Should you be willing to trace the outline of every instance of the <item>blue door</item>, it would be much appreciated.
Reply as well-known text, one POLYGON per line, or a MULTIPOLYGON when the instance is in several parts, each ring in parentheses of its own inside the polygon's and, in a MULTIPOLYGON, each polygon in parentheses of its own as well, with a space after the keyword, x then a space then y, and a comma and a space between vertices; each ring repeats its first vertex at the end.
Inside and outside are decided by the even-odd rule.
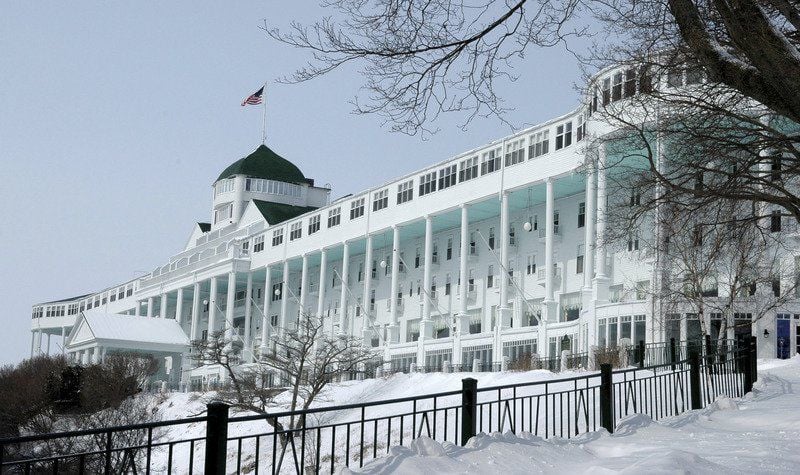
POLYGON ((786 319, 777 319, 777 358, 782 359, 787 359, 790 355, 790 320, 786 319))

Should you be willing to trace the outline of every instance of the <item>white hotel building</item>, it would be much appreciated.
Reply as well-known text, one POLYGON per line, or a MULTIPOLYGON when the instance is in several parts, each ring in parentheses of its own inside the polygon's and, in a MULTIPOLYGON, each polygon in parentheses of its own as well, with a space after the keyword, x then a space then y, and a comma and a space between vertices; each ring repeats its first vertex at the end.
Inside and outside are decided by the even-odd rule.
MULTIPOLYGON (((49 351, 51 336, 61 337, 66 353, 78 363, 96 362, 112 351, 144 351, 171 362, 170 378, 186 380, 213 373, 213 368, 193 368, 187 356, 190 341, 224 328, 241 343, 241 359, 252 362, 268 341, 306 312, 324 316, 328 332, 362 336, 365 344, 384 348, 385 362, 399 370, 413 363, 436 371, 444 361, 470 368, 475 358, 490 366, 529 352, 553 358, 565 347, 583 353, 592 345, 612 345, 622 338, 652 342, 690 338, 699 331, 689 321, 669 323, 654 315, 655 303, 647 290, 654 277, 654 252, 599 241, 605 232, 608 197, 605 138, 614 132, 600 114, 583 105, 577 110, 362 192, 330 201, 330 190, 316 185, 294 164, 263 145, 225 169, 214 182, 210 222, 193 224, 186 246, 147 275, 87 295, 33 305, 31 354, 49 351)), ((637 89, 632 75, 612 69, 598 75, 600 102, 622 102, 637 89)), ((761 356, 774 356, 777 320, 774 315, 753 324, 756 335, 768 329, 770 338, 759 337, 761 356)), ((790 316, 792 340, 800 320, 790 316)))

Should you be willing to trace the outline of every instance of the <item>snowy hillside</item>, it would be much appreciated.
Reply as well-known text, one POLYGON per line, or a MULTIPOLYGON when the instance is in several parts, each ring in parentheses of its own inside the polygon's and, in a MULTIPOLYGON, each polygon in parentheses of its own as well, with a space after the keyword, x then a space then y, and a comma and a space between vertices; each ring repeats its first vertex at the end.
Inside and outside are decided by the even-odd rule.
MULTIPOLYGON (((546 473, 797 473, 800 457, 794 444, 800 439, 800 398, 791 392, 794 384, 800 385, 800 358, 785 361, 771 360, 759 362, 760 378, 755 391, 741 399, 721 399, 704 410, 688 412, 674 418, 653 422, 646 416, 638 415, 623 419, 612 437, 602 429, 568 440, 553 438, 546 440, 524 433, 479 435, 462 448, 446 442, 442 444, 424 437, 404 447, 391 447, 387 456, 385 446, 379 447, 378 458, 360 470, 351 451, 351 469, 353 473, 479 473, 483 474, 546 473)), ((554 374, 543 370, 517 373, 398 374, 384 379, 346 382, 329 386, 318 406, 330 406, 391 399, 460 389, 462 377, 475 377, 482 387, 569 377, 573 374, 554 374)), ((162 420, 188 417, 202 413, 209 395, 175 393, 158 406, 157 415, 162 420)), ((163 433, 165 439, 204 438, 205 424, 200 423, 163 433)), ((269 428, 262 422, 230 424, 229 438, 263 432, 269 428)), ((254 469, 255 444, 253 439, 244 439, 242 445, 242 472, 249 473, 254 469)), ((173 460, 177 467, 188 467, 188 449, 176 447, 173 460)), ((230 474, 235 472, 237 447, 230 442, 228 465, 230 474)), ((153 460, 156 471, 166 463, 166 452, 156 450, 153 460)), ((353 415, 343 411, 328 419, 326 423, 347 421, 353 415)), ((335 441, 337 453, 344 452, 345 442, 339 437, 335 441)), ((195 460, 202 460, 202 447, 195 447, 195 460)), ((258 464, 262 470, 269 470, 268 461, 261 459, 258 464)), ((261 442, 263 451, 269 440, 265 438, 261 442)), ((341 466, 341 460, 336 459, 337 471, 341 466)))

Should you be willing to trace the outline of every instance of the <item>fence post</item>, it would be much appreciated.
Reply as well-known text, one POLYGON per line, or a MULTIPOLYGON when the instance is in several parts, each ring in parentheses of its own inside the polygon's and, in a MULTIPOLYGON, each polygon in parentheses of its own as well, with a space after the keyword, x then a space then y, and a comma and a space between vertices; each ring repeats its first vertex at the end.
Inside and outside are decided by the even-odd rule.
POLYGON ((645 345, 644 340, 639 340, 638 345, 638 364, 639 368, 643 368, 644 367, 645 355, 645 345))
POLYGON ((749 345, 750 358, 751 378, 754 383, 758 380, 757 369, 757 338, 751 335, 749 345))
POLYGON ((226 475, 227 437, 229 406, 221 402, 211 402, 207 407, 206 439, 205 456, 205 468, 204 473, 208 475, 226 475))
POLYGON ((753 383, 751 361, 752 357, 749 345, 750 341, 746 341, 739 353, 739 361, 737 362, 740 366, 743 377, 743 393, 745 394, 752 391, 753 383))
POLYGON ((464 378, 462 381, 462 406, 461 429, 461 445, 464 447, 469 439, 476 435, 477 411, 477 380, 473 378, 464 378))
POLYGON ((676 371, 676 367, 675 363, 677 359, 676 356, 676 345, 675 338, 673 337, 671 338, 670 339, 670 361, 672 364, 672 368, 671 366, 672 371, 676 371))
POLYGON ((610 433, 614 433, 613 400, 613 377, 611 364, 600 364, 600 374, 601 378, 600 391, 600 417, 601 427, 605 428, 610 433))
POLYGON ((698 353, 696 350, 692 350, 689 356, 690 372, 690 385, 691 407, 693 409, 702 409, 703 405, 702 400, 700 382, 700 358, 698 353))

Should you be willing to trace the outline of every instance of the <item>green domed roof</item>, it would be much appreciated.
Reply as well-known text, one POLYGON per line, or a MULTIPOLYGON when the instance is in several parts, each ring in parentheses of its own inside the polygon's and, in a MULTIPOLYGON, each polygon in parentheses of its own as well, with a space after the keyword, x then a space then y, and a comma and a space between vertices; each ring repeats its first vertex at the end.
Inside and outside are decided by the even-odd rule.
POLYGON ((268 147, 262 144, 252 153, 228 166, 219 176, 216 181, 228 178, 234 175, 243 175, 289 183, 305 183, 308 181, 297 166, 280 156, 268 147))

